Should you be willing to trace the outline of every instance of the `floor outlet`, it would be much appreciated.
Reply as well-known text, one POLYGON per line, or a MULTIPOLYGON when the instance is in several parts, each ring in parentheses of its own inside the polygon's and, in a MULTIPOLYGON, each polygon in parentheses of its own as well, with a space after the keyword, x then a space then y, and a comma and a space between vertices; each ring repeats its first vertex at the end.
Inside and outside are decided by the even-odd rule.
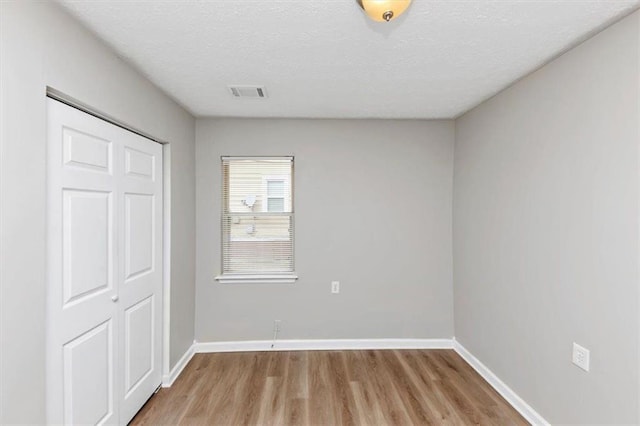
POLYGON ((339 281, 332 281, 331 284, 331 293, 336 294, 338 294, 340 291, 340 285, 339 281))

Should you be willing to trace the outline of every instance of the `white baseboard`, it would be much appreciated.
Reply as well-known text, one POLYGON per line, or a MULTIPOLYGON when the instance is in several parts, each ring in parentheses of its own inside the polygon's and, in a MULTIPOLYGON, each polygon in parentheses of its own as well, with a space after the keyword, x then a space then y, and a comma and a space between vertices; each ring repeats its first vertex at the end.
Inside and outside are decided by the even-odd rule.
POLYGON ((551 425, 545 419, 521 398, 509 387, 503 382, 487 367, 468 351, 464 346, 454 339, 453 342, 453 349, 473 368, 516 410, 532 425, 551 425))
POLYGON ((342 339, 322 340, 312 339, 310 340, 279 340, 274 342, 266 340, 256 341, 201 342, 194 343, 194 349, 196 353, 224 352, 276 351, 338 350, 396 349, 453 349, 453 339, 342 339))
POLYGON ((175 381, 195 354, 194 348, 195 344, 192 344, 185 353, 171 370, 169 374, 164 376, 162 382, 162 387, 170 387, 175 381))

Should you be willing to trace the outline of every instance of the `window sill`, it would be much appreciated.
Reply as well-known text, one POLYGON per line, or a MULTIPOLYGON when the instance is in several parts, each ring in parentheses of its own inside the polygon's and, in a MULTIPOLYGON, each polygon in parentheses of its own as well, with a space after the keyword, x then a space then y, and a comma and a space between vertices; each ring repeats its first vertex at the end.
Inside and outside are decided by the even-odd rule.
POLYGON ((270 283, 277 284, 285 284, 294 283, 299 277, 294 273, 290 274, 274 275, 234 275, 230 274, 226 275, 221 275, 214 278, 221 284, 266 284, 270 283))

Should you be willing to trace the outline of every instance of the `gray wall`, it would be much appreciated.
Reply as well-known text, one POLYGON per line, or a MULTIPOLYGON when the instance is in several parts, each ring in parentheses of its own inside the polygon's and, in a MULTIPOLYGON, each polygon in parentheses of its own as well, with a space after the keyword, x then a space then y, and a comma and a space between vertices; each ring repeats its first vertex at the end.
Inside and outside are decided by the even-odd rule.
POLYGON ((0 393, 0 423, 43 423, 45 419, 44 387, 45 367, 45 267, 46 113, 45 94, 46 86, 51 86, 131 125, 171 143, 173 246, 172 259, 171 358, 174 363, 190 345, 193 339, 195 233, 194 228, 194 118, 121 60, 107 47, 50 2, 0 2, 0 107, 0 393))
POLYGON ((198 341, 270 339, 273 319, 283 319, 281 338, 444 338, 453 336, 454 294, 456 338, 546 418, 554 423, 639 422, 639 344, 638 237, 638 152, 640 112, 640 14, 635 14, 590 40, 456 121, 454 220, 455 278, 452 290, 452 221, 453 121, 268 120, 200 119, 194 128, 194 119, 51 2, 0 2, 0 423, 44 423, 45 190, 46 126, 45 89, 48 85, 157 137, 171 142, 172 246, 171 365, 175 363, 194 339, 194 308, 198 341), (296 155, 296 261, 300 279, 295 285, 219 285, 212 278, 219 273, 220 155, 292 155, 296 155), (592 349, 592 371, 586 374, 569 363, 572 340, 592 349), (197 289, 194 285, 196 190, 197 194, 197 289), (330 280, 341 280, 341 294, 330 295, 330 280), (197 141, 197 165, 194 156, 194 137, 197 141))
POLYGON ((640 15, 636 13, 569 52, 457 120, 454 174, 454 277, 456 338, 544 417, 554 424, 638 423, 639 395, 638 226, 639 214, 638 153, 640 117, 639 51, 640 15), (591 349, 591 372, 586 373, 570 363, 573 341, 591 349))
POLYGON ((197 171, 197 230, 196 340, 201 341, 267 340, 272 338, 273 319, 282 319, 281 339, 422 338, 448 338, 453 337, 451 223, 452 169, 454 128, 450 121, 197 119, 196 135, 197 171), (296 284, 218 284, 213 279, 220 271, 220 155, 295 155, 296 269, 300 278, 296 284), (331 280, 341 281, 341 294, 330 294, 331 280))

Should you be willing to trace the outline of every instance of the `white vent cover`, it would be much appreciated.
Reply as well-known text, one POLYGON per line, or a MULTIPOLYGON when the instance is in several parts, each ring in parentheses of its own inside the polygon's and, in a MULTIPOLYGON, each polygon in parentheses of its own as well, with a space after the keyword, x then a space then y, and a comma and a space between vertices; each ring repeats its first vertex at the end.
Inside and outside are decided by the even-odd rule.
POLYGON ((245 85, 241 86, 236 85, 228 87, 232 95, 237 98, 252 98, 257 99, 262 98, 266 98, 267 96, 264 86, 247 86, 245 85))

